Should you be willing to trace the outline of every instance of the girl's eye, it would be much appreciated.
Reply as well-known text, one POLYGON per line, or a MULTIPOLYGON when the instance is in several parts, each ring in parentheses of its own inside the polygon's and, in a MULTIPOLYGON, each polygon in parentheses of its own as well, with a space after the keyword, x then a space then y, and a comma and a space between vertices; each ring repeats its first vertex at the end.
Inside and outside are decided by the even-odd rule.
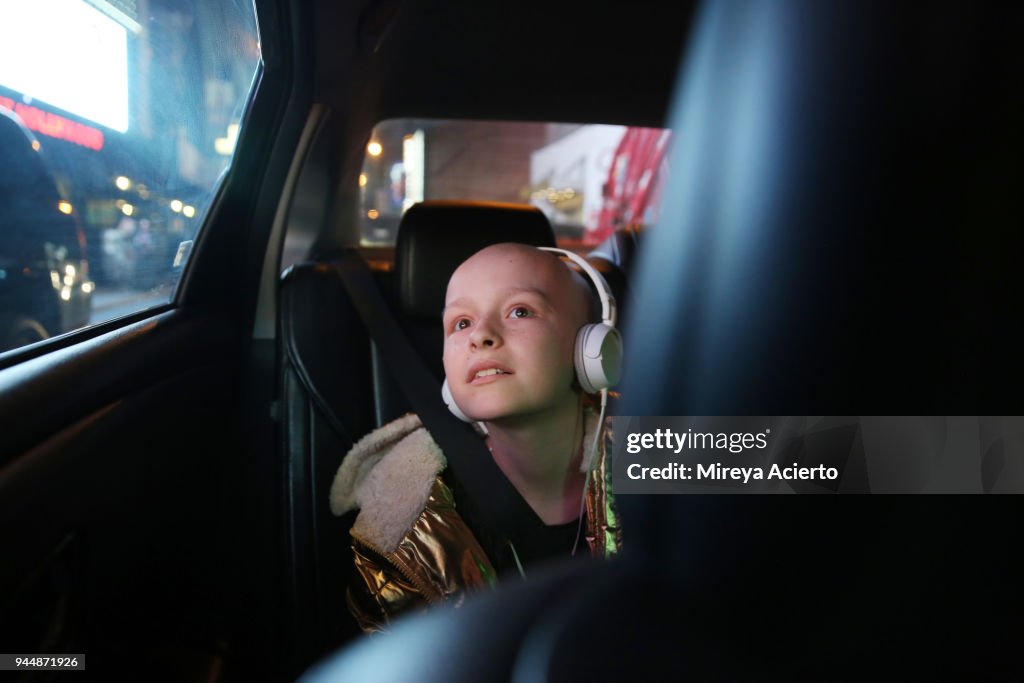
POLYGON ((454 325, 454 331, 461 331, 469 326, 469 321, 463 318, 456 321, 454 325))
POLYGON ((521 306, 515 308, 511 310, 510 316, 514 318, 526 318, 531 316, 532 312, 528 308, 521 306))

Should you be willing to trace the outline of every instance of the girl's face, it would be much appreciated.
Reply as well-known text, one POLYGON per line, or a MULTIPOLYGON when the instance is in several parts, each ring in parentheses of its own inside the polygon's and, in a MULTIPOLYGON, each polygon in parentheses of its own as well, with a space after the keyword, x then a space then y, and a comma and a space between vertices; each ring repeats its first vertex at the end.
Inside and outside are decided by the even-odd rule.
POLYGON ((443 318, 445 340, 443 361, 451 392, 462 412, 477 421, 489 421, 524 417, 578 401, 573 388, 573 349, 577 332, 587 319, 586 298, 568 268, 552 255, 524 245, 502 244, 486 248, 463 263, 449 281, 443 318))

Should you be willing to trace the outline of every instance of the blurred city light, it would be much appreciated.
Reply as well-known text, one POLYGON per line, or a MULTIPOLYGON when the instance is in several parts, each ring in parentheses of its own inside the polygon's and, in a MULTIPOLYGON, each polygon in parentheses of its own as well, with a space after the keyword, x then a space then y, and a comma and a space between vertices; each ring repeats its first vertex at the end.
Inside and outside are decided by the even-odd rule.
POLYGON ((367 183, 367 177, 365 173, 360 173, 358 181, 359 187, 365 187, 367 183))
POLYGON ((182 212, 186 217, 190 218, 194 217, 196 212, 194 207, 190 205, 186 205, 182 208, 182 212))
POLYGON ((177 199, 173 199, 175 200, 171 200, 170 205, 171 210, 177 213, 181 212, 184 206, 183 202, 177 199))
POLYGON ((115 180, 115 184, 117 188, 123 191, 126 191, 130 189, 132 184, 130 179, 124 176, 118 176, 115 180))
MULTIPOLYGON (((129 78, 128 37, 126 27, 95 6, 113 3, 90 3, 77 0, 49 0, 45 2, 0 2, 0 23, 4 39, 0 41, 0 81, 6 87, 22 93, 31 93, 34 98, 122 133, 127 132, 129 121, 129 78)), ((51 127, 51 133, 68 133, 69 124, 59 130, 51 127)))
POLYGON ((367 213, 368 218, 372 220, 376 220, 379 216, 379 214, 378 210, 374 209, 370 209, 367 213))
POLYGON ((403 157, 402 170, 404 177, 405 195, 402 201, 402 208, 403 212, 424 199, 425 177, 426 168, 425 163, 425 132, 420 128, 413 133, 403 137, 402 150, 403 157))
POLYGON ((73 212, 73 207, 71 203, 65 200, 60 200, 58 203, 58 210, 64 214, 69 215, 73 212))
POLYGON ((122 213, 126 216, 132 216, 134 212, 134 208, 132 204, 128 203, 124 203, 121 207, 122 213))
POLYGON ((216 138, 214 142, 215 151, 222 156, 230 156, 233 152, 237 143, 239 128, 239 124, 233 123, 228 125, 227 129, 227 133, 225 137, 216 138))
POLYGON ((370 142, 367 146, 367 151, 370 156, 375 157, 380 156, 382 152, 382 147, 379 142, 373 141, 375 142, 370 142))

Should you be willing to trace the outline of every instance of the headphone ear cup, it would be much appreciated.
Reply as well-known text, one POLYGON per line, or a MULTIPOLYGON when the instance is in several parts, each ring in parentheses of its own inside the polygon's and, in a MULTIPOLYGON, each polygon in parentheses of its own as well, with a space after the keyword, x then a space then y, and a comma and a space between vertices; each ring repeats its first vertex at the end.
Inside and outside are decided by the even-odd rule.
POLYGON ((617 329, 604 323, 583 325, 578 332, 574 352, 574 362, 578 380, 585 393, 596 393, 617 384, 621 375, 622 355, 622 339, 617 329))
POLYGON ((462 421, 469 423, 473 422, 473 420, 464 414, 455 401, 450 390, 447 378, 445 378, 441 391, 442 399, 452 414, 462 421))

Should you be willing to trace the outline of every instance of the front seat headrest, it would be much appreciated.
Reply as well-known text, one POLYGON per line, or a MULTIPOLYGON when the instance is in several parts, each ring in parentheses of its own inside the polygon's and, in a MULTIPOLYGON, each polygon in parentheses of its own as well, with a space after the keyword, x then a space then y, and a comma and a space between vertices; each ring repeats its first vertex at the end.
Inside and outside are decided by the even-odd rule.
POLYGON ((516 242, 538 246, 555 246, 555 238, 549 221, 539 209, 528 205, 488 202, 434 200, 419 203, 411 207, 403 216, 399 227, 395 255, 395 278, 398 287, 399 303, 403 313, 414 318, 438 319, 443 308, 448 280, 459 264, 484 247, 503 242, 516 242))

